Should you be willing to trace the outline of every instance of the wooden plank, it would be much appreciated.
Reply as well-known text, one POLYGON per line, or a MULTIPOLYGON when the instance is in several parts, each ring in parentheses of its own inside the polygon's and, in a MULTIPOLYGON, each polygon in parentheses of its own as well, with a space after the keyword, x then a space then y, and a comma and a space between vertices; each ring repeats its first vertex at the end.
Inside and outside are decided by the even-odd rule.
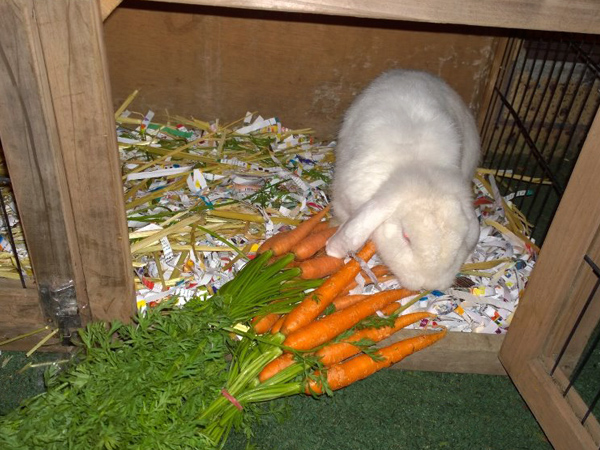
POLYGON ((7 333, 8 327, 19 330, 18 334, 22 334, 33 331, 37 327, 44 326, 49 323, 44 319, 38 298, 38 291, 34 288, 20 288, 0 287, 0 309, 2 313, 0 316, 0 332, 3 336, 0 341, 7 337, 13 337, 17 335, 7 333))
POLYGON ((80 256, 92 317, 97 320, 119 319, 127 322, 136 311, 132 267, 124 203, 120 164, 103 37, 103 27, 97 4, 94 0, 62 0, 51 2, 40 1, 36 9, 47 17, 47 22, 39 21, 53 103, 61 142, 61 151, 65 167, 77 236, 77 250, 80 256))
MULTIPOLYGON (((18 279, 13 279, 0 277, 0 290, 13 289, 24 289, 22 286, 21 281, 18 279)), ((35 284, 35 280, 27 280, 27 281, 30 286, 27 286, 27 288, 33 288, 35 284)))
POLYGON ((547 338, 553 334, 557 319, 563 317, 562 312, 568 307, 566 303, 574 281, 600 225, 600 204, 596 195, 600 190, 600 179, 597 175, 600 171, 600 111, 596 116, 581 152, 538 259, 511 325, 511 330, 508 334, 501 349, 500 358, 512 377, 513 369, 518 374, 520 365, 528 364, 528 361, 541 355, 545 348, 547 338))
POLYGON ((483 76, 487 81, 482 97, 481 106, 477 118, 477 124, 480 135, 483 136, 484 129, 486 125, 486 117, 493 117, 493 111, 490 111, 490 108, 495 107, 494 96, 494 89, 503 71, 503 67, 502 66, 509 43, 509 38, 505 37, 500 37, 494 41, 493 55, 494 55, 491 63, 488 68, 487 73, 483 76))
MULTIPOLYGON (((39 302, 38 292, 36 288, 7 287, 3 280, 0 287, 0 322, 0 342, 26 334, 44 327, 50 325, 43 315, 39 302)), ((0 346, 0 351, 5 350, 28 351, 50 332, 49 329, 38 334, 0 346)), ((51 338, 42 350, 61 351, 65 351, 65 348, 61 346, 58 338, 51 338)))
POLYGON ((524 398, 555 449, 560 450, 597 450, 598 446, 587 430, 580 422, 574 413, 568 400, 562 395, 554 381, 549 377, 545 368, 540 360, 530 360, 521 370, 518 377, 513 377, 513 372, 509 371, 511 378, 524 398))
POLYGON ((104 25, 115 110, 137 88, 139 93, 130 109, 144 114, 149 109, 154 110, 158 121, 168 113, 206 120, 229 122, 242 118, 247 111, 256 111, 264 117, 277 117, 289 128, 313 128, 318 139, 335 139, 343 114, 357 93, 383 71, 399 67, 427 70, 440 76, 451 84, 476 114, 480 106, 490 64, 494 56, 495 37, 467 29, 460 33, 450 27, 430 26, 408 27, 404 24, 386 21, 368 21, 351 18, 319 18, 305 15, 269 14, 259 11, 226 11, 221 15, 199 8, 178 5, 148 4, 145 9, 131 8, 124 4, 116 10, 104 25), (155 60, 165 64, 148 63, 148 54, 155 60))
POLYGON ((103 21, 107 19, 114 10, 121 4, 122 0, 99 0, 100 4, 100 6, 101 16, 103 21))
POLYGON ((598 112, 592 125, 548 234, 500 352, 500 359, 555 448, 576 449, 597 449, 598 445, 577 419, 572 407, 557 389, 557 384, 540 361, 547 357, 554 361, 557 344, 552 342, 552 336, 557 332, 564 336, 567 329, 573 325, 574 316, 563 313, 570 309, 574 300, 570 293, 580 288, 574 285, 583 263, 583 258, 590 247, 600 226, 600 204, 597 197, 600 187, 600 178, 596 177, 600 169, 600 112, 598 112))
POLYGON ((37 282, 39 287, 74 284, 80 313, 83 319, 118 319, 127 321, 135 310, 134 290, 115 129, 105 58, 100 12, 96 0, 60 0, 49 2, 34 0, 17 0, 0 3, 0 40, 3 52, 0 79, 0 129, 7 161, 37 282))
POLYGON ((146 0, 237 8, 360 17, 422 22, 459 24, 491 27, 531 29, 600 34, 600 9, 596 0, 579 0, 575 3, 562 0, 466 0, 449 1, 445 0, 374 0, 362 2, 352 2, 345 0, 146 0))
MULTIPOLYGON (((573 286, 567 301, 568 307, 564 308, 553 332, 549 337, 544 354, 549 356, 555 361, 567 340, 585 305, 595 286, 598 282, 598 278, 587 263, 582 263, 577 277, 574 281, 573 286)), ((591 300, 587 308, 570 339, 569 344, 561 358, 560 365, 561 370, 569 376, 575 367, 588 343, 588 342, 600 320, 600 290, 595 295, 591 300)), ((587 254, 597 265, 600 261, 600 230, 599 230, 587 254)))
MULTIPOLYGON (((495 335, 474 333, 448 332, 445 337, 434 345, 410 356, 403 361, 393 366, 394 369, 444 372, 507 375, 505 370, 497 357, 505 335, 495 335)), ((418 330, 402 330, 393 336, 381 342, 378 346, 385 346, 406 338, 424 333, 418 330)))
POLYGON ((63 286, 76 282, 80 306, 87 305, 86 293, 77 282, 82 274, 75 269, 77 256, 72 245, 74 233, 72 212, 64 168, 60 153, 60 138, 56 127, 47 73, 32 1, 0 2, 0 42, 2 50, 0 64, 0 133, 2 137, 4 153, 11 178, 13 191, 17 202, 30 257, 38 283, 44 285, 63 286))
MULTIPOLYGON (((582 399, 576 389, 570 388, 566 396, 564 396, 576 417, 581 421, 587 412, 588 408, 588 404, 582 399)), ((592 413, 586 419, 583 425, 586 430, 595 442, 600 444, 600 424, 597 419, 592 413)), ((562 370, 557 369, 553 375, 553 379, 560 391, 563 393, 569 384, 569 377, 562 370)), ((543 358, 542 362, 548 374, 554 364, 554 360, 547 358, 543 358)))

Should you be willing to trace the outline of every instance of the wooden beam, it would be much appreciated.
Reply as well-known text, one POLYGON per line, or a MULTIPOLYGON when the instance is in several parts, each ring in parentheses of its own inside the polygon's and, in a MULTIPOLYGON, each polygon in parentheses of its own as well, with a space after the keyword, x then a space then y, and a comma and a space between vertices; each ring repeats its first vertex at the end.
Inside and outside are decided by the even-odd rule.
POLYGON ((31 12, 4 1, 0 6, 0 42, 1 46, 0 73, 0 131, 9 172, 15 181, 13 189, 20 207, 21 216, 31 223, 43 213, 45 221, 37 225, 35 231, 24 229, 31 247, 29 251, 33 259, 44 259, 50 263, 36 268, 38 275, 43 278, 49 277, 48 269, 51 264, 55 276, 60 280, 69 279, 72 275, 70 253, 65 251, 68 232, 64 217, 70 210, 64 211, 68 206, 62 197, 66 189, 61 163, 50 149, 59 145, 59 136, 48 122, 52 112, 48 86, 42 86, 46 75, 43 66, 38 60, 41 49, 37 48, 39 37, 32 26, 31 12), (49 177, 56 181, 45 183, 49 177), (20 183, 21 178, 26 179, 27 183, 20 183))
MULTIPOLYGON (((596 116, 587 137, 540 254, 509 329, 519 331, 507 334, 499 357, 512 377, 511 369, 518 373, 520 367, 541 355, 552 356, 544 352, 555 350, 556 344, 553 349, 548 348, 548 342, 558 329, 569 324, 559 323, 568 316, 564 313, 569 307, 568 301, 580 269, 585 263, 583 258, 588 251, 600 226, 600 204, 596 195, 600 190, 600 179, 597 175, 600 171, 600 110, 596 116)), ((571 325, 575 318, 571 317, 571 325)))
POLYGON ((0 128, 5 154, 37 283, 41 291, 60 292, 75 297, 79 315, 84 322, 91 319, 118 319, 127 321, 135 311, 134 290, 115 128, 104 51, 100 11, 96 0, 16 0, 0 3, 0 128))
MULTIPOLYGON (((507 375, 498 358, 498 354, 505 335, 498 335, 456 332, 448 332, 444 339, 431 346, 408 357, 403 361, 393 366, 395 369, 443 372, 488 374, 497 375, 507 375)), ((423 331, 415 330, 402 330, 393 336, 381 342, 378 346, 386 346, 403 339, 423 333, 423 331)))
MULTIPOLYGON (((567 301, 568 307, 564 308, 557 323, 548 339, 545 349, 545 354, 555 359, 563 350, 564 345, 570 335, 570 340, 561 359, 559 368, 569 377, 576 366, 594 333, 596 326, 600 320, 600 296, 596 295, 590 298, 598 281, 598 277, 587 263, 583 263, 577 277, 574 281, 567 301), (579 323, 574 331, 573 324, 579 323), (589 299, 590 303, 585 306, 589 299), (581 319, 577 321, 581 314, 581 319)), ((593 243, 586 253, 595 264, 600 263, 600 230, 598 230, 593 243)))
MULTIPOLYGON (((594 414, 589 414, 584 423, 581 424, 581 420, 586 414, 588 410, 588 403, 586 403, 575 388, 570 388, 566 395, 561 395, 568 403, 579 423, 575 425, 576 429, 582 424, 595 442, 600 443, 600 424, 594 414)), ((559 387, 561 393, 566 390, 570 383, 569 375, 565 374, 562 370, 558 369, 554 374, 553 379, 554 388, 559 387)), ((555 361, 548 359, 544 359, 541 363, 547 372, 553 365, 555 361)), ((592 446, 594 450, 598 447, 592 446)))
POLYGON ((575 415, 568 399, 564 397, 557 387, 556 382, 548 376, 546 367, 538 360, 532 360, 527 362, 525 369, 517 379, 511 375, 511 379, 521 393, 555 449, 578 450, 597 450, 598 446, 586 428, 575 415))
POLYGON ((579 0, 575 2, 560 0, 424 0, 373 0, 364 2, 344 0, 166 0, 146 0, 225 7, 346 16, 435 23, 459 24, 489 27, 530 29, 600 34, 600 9, 596 0, 579 0))
POLYGON ((57 130, 40 35, 37 26, 32 2, 0 2, 0 133, 2 137, 4 153, 12 182, 12 186, 18 206, 30 258, 39 285, 59 288, 77 285, 79 305, 87 307, 86 293, 77 282, 82 276, 75 263, 77 258, 72 245, 74 233, 72 208, 68 196, 68 188, 60 150, 60 137, 57 130))
POLYGON ((127 322, 136 309, 133 274, 123 193, 120 164, 103 34, 103 27, 98 6, 95 0, 62 0, 50 2, 38 1, 36 9, 48 18, 48 23, 39 22, 52 96, 58 130, 62 146, 61 150, 68 182, 70 199, 74 213, 74 224, 77 235, 77 250, 80 256, 92 317, 98 320, 118 319, 127 322))
POLYGON ((103 21, 107 19, 114 10, 121 4, 122 0, 99 0, 100 4, 100 6, 101 16, 103 21))
MULTIPOLYGON (((20 336, 43 328, 48 325, 53 328, 44 317, 39 303, 38 292, 36 288, 7 287, 3 281, 0 287, 0 322, 0 342, 20 336)), ((20 339, 4 345, 0 346, 0 351, 7 350, 28 351, 52 330, 48 329, 29 337, 20 339)), ((50 339, 42 350, 65 351, 65 347, 61 347, 58 336, 50 339)))
MULTIPOLYGON (((597 449, 598 445, 576 416, 570 403, 563 396, 556 381, 557 375, 552 376, 550 369, 556 358, 556 351, 561 345, 552 338, 556 335, 564 337, 574 324, 576 314, 570 314, 581 309, 581 299, 573 298, 573 293, 581 293, 581 271, 585 264, 584 257, 590 250, 600 227, 600 205, 597 194, 600 190, 600 179, 597 175, 600 171, 600 112, 598 112, 587 137, 542 249, 502 347, 499 356, 508 373, 534 414, 555 448, 597 449)), ((582 322, 582 332, 586 333, 596 325, 582 322)), ((578 340, 576 346, 584 343, 578 340)))
POLYGON ((494 117, 491 108, 497 109, 494 93, 494 89, 499 79, 503 72, 503 64, 510 41, 508 37, 501 37, 496 39, 492 50, 493 58, 487 69, 487 74, 483 76, 487 80, 482 97, 481 104, 476 118, 480 136, 484 136, 486 121, 486 117, 494 117))

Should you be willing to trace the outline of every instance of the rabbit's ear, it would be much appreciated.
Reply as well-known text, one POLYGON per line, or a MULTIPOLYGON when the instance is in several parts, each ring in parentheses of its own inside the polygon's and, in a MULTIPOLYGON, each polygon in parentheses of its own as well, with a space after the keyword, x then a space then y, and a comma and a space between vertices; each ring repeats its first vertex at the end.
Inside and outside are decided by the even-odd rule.
POLYGON ((369 200, 359 208, 357 212, 348 219, 328 241, 326 247, 326 251, 328 255, 340 258, 347 256, 348 252, 357 250, 362 247, 376 229, 387 219, 394 213, 395 206, 385 201, 369 200))
POLYGON ((467 203, 462 202, 461 205, 464 216, 465 215, 468 225, 467 231, 465 239, 466 245, 470 252, 477 243, 480 235, 480 228, 479 221, 475 212, 472 202, 469 197, 469 202, 467 203))

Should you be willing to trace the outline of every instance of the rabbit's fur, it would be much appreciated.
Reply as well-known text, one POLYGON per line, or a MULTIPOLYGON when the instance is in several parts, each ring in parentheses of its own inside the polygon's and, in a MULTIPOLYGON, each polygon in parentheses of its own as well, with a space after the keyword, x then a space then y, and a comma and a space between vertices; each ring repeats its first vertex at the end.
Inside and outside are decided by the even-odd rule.
POLYGON ((474 119, 458 94, 439 78, 425 72, 404 70, 394 70, 385 73, 373 81, 354 101, 345 115, 338 139, 332 187, 333 215, 341 225, 338 231, 327 243, 327 254, 343 258, 350 251, 357 251, 370 237, 375 242, 380 257, 398 278, 403 286, 410 289, 445 289, 452 284, 461 265, 471 253, 479 237, 479 225, 474 211, 471 184, 479 158, 479 137, 474 119))

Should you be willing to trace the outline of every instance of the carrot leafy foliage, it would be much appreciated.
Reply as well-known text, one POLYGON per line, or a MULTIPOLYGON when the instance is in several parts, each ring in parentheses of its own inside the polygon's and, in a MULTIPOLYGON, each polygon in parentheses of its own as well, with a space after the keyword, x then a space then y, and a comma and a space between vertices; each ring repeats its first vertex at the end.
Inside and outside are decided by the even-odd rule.
POLYGON ((285 261, 269 265, 270 254, 265 254, 249 262, 239 274, 210 298, 195 298, 178 308, 174 299, 136 316, 132 324, 92 322, 78 332, 80 348, 67 367, 46 372, 47 391, 27 401, 0 420, 0 448, 29 449, 97 448, 110 450, 119 448, 188 449, 220 448, 234 427, 251 436, 251 426, 264 412, 257 403, 301 392, 300 372, 289 371, 267 385, 257 385, 257 376, 264 365, 281 354, 281 336, 260 337, 240 330, 238 324, 244 324, 271 304, 274 299, 283 298, 282 305, 302 299, 309 284, 293 279, 297 272, 285 269, 285 261), (236 405, 237 401, 244 413, 236 405))

